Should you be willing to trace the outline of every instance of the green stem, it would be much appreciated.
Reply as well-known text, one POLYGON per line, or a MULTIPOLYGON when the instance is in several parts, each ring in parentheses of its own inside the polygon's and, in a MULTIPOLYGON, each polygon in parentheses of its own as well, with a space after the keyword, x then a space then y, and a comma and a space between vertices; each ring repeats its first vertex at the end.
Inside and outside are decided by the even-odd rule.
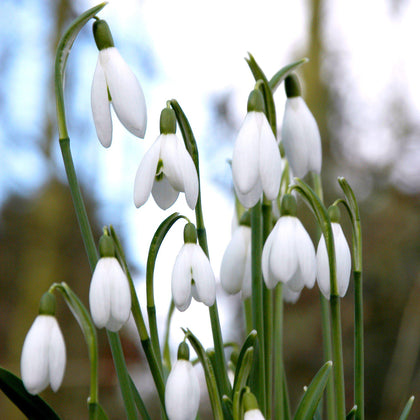
POLYGON ((247 335, 251 332, 253 328, 252 321, 252 307, 251 298, 248 298, 243 301, 245 318, 246 333, 247 335))
POLYGON ((164 371, 166 374, 170 372, 171 368, 171 364, 170 347, 169 342, 170 330, 170 326, 173 314, 175 309, 175 305, 173 299, 171 299, 170 308, 169 308, 167 317, 166 321, 163 352, 163 365, 166 372, 164 371))
POLYGON ((255 372, 258 376, 257 385, 258 383, 257 396, 259 406, 263 414, 266 415, 266 393, 265 370, 264 326, 263 303, 263 296, 262 273, 261 263, 263 238, 262 225, 262 207, 260 201, 251 209, 251 259, 252 281, 252 302, 253 328, 257 331, 258 339, 258 345, 256 362, 258 367, 255 372))
POLYGON ((355 416, 355 420, 364 420, 364 343, 363 320, 363 286, 362 273, 358 271, 354 271, 355 315, 355 347, 354 351, 355 355, 355 373, 354 371, 355 379, 354 389, 355 397, 355 405, 357 405, 357 410, 355 416))

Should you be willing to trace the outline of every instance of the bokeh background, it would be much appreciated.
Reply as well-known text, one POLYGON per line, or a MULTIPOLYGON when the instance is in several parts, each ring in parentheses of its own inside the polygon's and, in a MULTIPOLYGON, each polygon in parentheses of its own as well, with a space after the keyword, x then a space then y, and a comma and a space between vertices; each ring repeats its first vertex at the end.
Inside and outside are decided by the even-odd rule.
MULTIPOLYGON (((148 246, 156 226, 172 211, 187 211, 182 199, 165 214, 151 201, 138 211, 131 202, 135 170, 144 152, 158 134, 158 117, 167 99, 177 98, 186 113, 198 140, 202 163, 204 211, 208 228, 212 261, 216 274, 229 237, 233 210, 232 183, 227 159, 231 157, 234 139, 245 113, 247 96, 254 83, 243 57, 250 51, 269 77, 285 64, 305 56, 311 60, 298 71, 304 87, 304 97, 319 123, 323 144, 323 180, 327 204, 340 194, 336 178, 345 175, 360 200, 364 238, 366 394, 366 419, 396 419, 410 394, 420 395, 420 302, 420 117, 419 2, 415 0, 311 0, 211 1, 129 0, 111 2, 100 15, 109 21, 117 47, 138 76, 145 91, 149 117, 147 136, 143 142, 128 134, 114 118, 114 141, 110 149, 104 151, 96 138, 90 110, 90 86, 97 55, 89 24, 79 34, 69 59, 66 80, 66 104, 73 155, 96 236, 104 224, 113 224, 122 237, 141 293, 148 246)), ((96 3, 86 0, 1 0, 0 34, 0 365, 19 375, 19 358, 24 337, 36 314, 39 298, 52 282, 67 281, 86 304, 90 274, 65 177, 57 139, 53 77, 53 64, 57 42, 73 18, 96 3)), ((322 350, 318 289, 305 290, 296 305, 285 305, 285 360, 293 405, 322 362, 322 350)), ((82 334, 62 300, 57 314, 67 343, 68 363, 63 385, 57 395, 48 390, 42 393, 64 419, 87 418, 86 403, 89 367, 82 334)), ((100 331, 100 398, 112 419, 125 418, 105 333, 100 331)), ((122 333, 127 362, 152 413, 156 402, 139 342, 128 326, 122 333)), ((342 303, 347 408, 352 407, 353 286, 342 303)), ((163 321, 169 304, 169 271, 180 245, 180 229, 166 247, 165 256, 158 261, 163 268, 157 273, 158 315, 163 321)), ((220 307, 225 339, 242 340, 243 322, 238 300, 225 297, 220 291, 220 307)), ((207 346, 211 345, 203 318, 176 314, 174 322, 191 328, 207 346)), ((0 394, 0 411, 2 419, 19 419, 23 416, 0 394)), ((275 97, 280 127, 285 97, 281 88, 275 97)), ((313 221, 302 205, 299 210, 315 240, 313 221)), ((420 418, 420 404, 416 399, 411 418, 420 418)), ((173 347, 181 336, 178 328, 173 334, 173 347)), ((203 403, 202 418, 210 418, 203 403)), ((350 233, 348 223, 344 223, 345 232, 350 233)))

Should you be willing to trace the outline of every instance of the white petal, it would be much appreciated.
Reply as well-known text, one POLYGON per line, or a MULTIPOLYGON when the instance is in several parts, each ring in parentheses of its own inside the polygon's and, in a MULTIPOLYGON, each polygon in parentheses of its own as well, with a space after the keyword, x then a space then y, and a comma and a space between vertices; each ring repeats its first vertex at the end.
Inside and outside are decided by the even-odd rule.
POLYGON ((258 181, 259 177, 259 128, 257 122, 257 112, 248 112, 238 134, 234 147, 232 161, 232 170, 233 180, 236 191, 242 194, 246 194, 250 192, 258 181))
POLYGON ((174 365, 167 379, 165 393, 165 405, 169 420, 194 420, 198 411, 200 396, 199 383, 193 367, 191 363, 185 360, 177 360, 174 365))
POLYGON ((332 223, 332 227, 334 238, 337 272, 337 279, 339 296, 342 297, 346 294, 349 283, 351 271, 351 255, 349 247, 343 232, 340 224, 336 223, 332 223))
POLYGON ((49 350, 50 334, 55 318, 48 315, 37 316, 27 334, 23 345, 21 359, 21 376, 25 387, 30 394, 37 394, 44 390, 48 385, 49 381, 48 366, 49 350))
POLYGON ((261 114, 260 121, 260 142, 259 165, 260 177, 263 190, 268 200, 273 200, 277 198, 279 192, 282 169, 282 163, 278 145, 275 137, 264 113, 258 113, 261 114))
POLYGON ((292 291, 288 286, 287 288, 287 284, 284 284, 283 287, 283 300, 286 302, 294 304, 298 299, 300 295, 300 292, 296 292, 292 291))
POLYGON ((99 54, 100 61, 105 74, 107 85, 109 89, 114 109, 121 123, 133 134, 140 138, 144 138, 147 120, 145 98, 141 87, 136 77, 114 46, 100 51, 99 54))
POLYGON ((153 197, 155 201, 161 209, 165 210, 169 208, 178 198, 179 192, 174 189, 169 182, 167 177, 163 173, 161 179, 155 179, 153 183, 152 192, 153 197))
POLYGON ((235 191, 238 198, 238 199, 245 208, 249 209, 256 205, 259 200, 261 199, 262 193, 263 192, 261 183, 259 179, 258 179, 256 184, 254 186, 247 194, 242 194, 235 186, 235 191))
POLYGON ((112 139, 112 122, 106 82, 104 73, 98 55, 98 58, 91 89, 91 104, 93 117, 97 135, 102 145, 107 148, 111 145, 112 139))
POLYGON ((291 216, 282 216, 277 222, 277 227, 271 248, 271 251, 269 259, 269 266, 272 273, 277 280, 286 283, 290 280, 296 271, 298 262, 296 251, 294 244, 294 239, 296 227, 295 217, 291 216))
POLYGON ((142 206, 147 200, 151 192, 156 173, 156 171, 159 159, 161 146, 161 136, 159 136, 144 156, 140 164, 136 173, 134 185, 134 202, 137 208, 138 207, 142 206))
POLYGON ((246 411, 244 415, 244 420, 266 420, 259 409, 252 409, 247 411, 246 411))
POLYGON ((49 349, 49 380, 52 388, 55 393, 58 390, 62 382, 64 374, 66 363, 66 351, 64 339, 56 318, 53 317, 54 321, 51 331, 49 349))
POLYGON ((181 165, 184 188, 185 196, 187 203, 190 208, 194 210, 197 202, 199 189, 197 170, 191 157, 184 145, 181 142, 178 146, 178 158, 181 165))
POLYGON ((251 246, 249 243, 248 247, 246 260, 245 265, 244 275, 241 293, 242 300, 251 297, 252 293, 252 284, 251 251, 251 246))
POLYGON ((198 244, 192 244, 194 247, 191 260, 192 268, 192 277, 194 281, 198 299, 197 300, 209 306, 214 305, 216 294, 215 277, 208 258, 198 244))
POLYGON ((317 273, 317 282, 319 287, 325 298, 330 299, 330 284, 329 263, 326 245, 325 242, 324 235, 322 235, 319 242, 316 255, 317 273))
POLYGON ((189 307, 191 300, 191 285, 192 277, 191 262, 192 248, 193 244, 184 244, 181 249, 175 261, 172 273, 171 288, 172 286, 172 295, 175 305, 180 311, 184 311, 189 307))
POLYGON ((112 262, 112 269, 111 266, 109 275, 111 279, 110 284, 111 305, 110 312, 110 316, 106 325, 107 329, 114 332, 119 331, 127 321, 129 317, 131 309, 131 295, 129 283, 127 277, 116 258, 111 258, 112 262))
POLYGON ((97 328, 101 328, 105 327, 110 317, 111 305, 111 290, 110 283, 111 279, 110 274, 110 270, 112 270, 112 258, 108 257, 104 258, 100 258, 98 261, 93 274, 90 286, 89 295, 89 302, 92 318, 97 328))
POLYGON ((178 148, 180 141, 175 134, 161 134, 162 141, 161 146, 161 157, 163 164, 163 170, 173 188, 180 192, 184 192, 184 187, 183 176, 182 172, 181 163, 178 158, 178 148))
POLYGON ((309 235, 303 226, 299 219, 296 218, 295 240, 296 250, 298 258, 299 269, 301 274, 303 282, 306 287, 311 288, 314 286, 316 278, 316 259, 314 246, 311 239, 309 235))
POLYGON ((248 246, 250 239, 250 228, 245 226, 239 226, 235 231, 226 249, 221 263, 220 276, 221 285, 226 292, 230 294, 237 294, 242 288, 242 284, 244 276, 248 246))
POLYGON ((273 275, 271 271, 270 264, 270 258, 273 241, 276 236, 276 232, 278 225, 277 223, 267 238, 264 244, 262 254, 262 271, 264 280, 267 288, 272 289, 277 285, 278 281, 273 275))

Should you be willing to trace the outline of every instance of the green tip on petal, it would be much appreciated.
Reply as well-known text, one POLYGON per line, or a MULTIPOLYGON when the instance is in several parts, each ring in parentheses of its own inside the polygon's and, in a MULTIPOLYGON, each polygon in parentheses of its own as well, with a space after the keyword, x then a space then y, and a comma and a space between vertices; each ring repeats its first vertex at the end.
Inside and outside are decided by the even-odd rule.
POLYGON ((243 402, 244 410, 245 412, 256 409, 259 409, 258 404, 256 398, 253 393, 249 392, 246 392, 243 397, 243 402))
POLYGON ((114 43, 112 35, 109 26, 105 20, 96 20, 93 24, 93 33, 94 37, 98 50, 102 50, 107 48, 114 47, 114 43))
POLYGON ((283 197, 281 205, 281 215, 284 216, 288 215, 292 216, 296 216, 297 211, 297 207, 296 200, 294 196, 290 194, 285 194, 283 197))
POLYGON ((184 243, 194 243, 194 245, 197 241, 197 232, 195 227, 194 224, 190 223, 187 223, 184 228, 184 243))
POLYGON ((103 234, 105 235, 102 235, 99 241, 99 249, 100 257, 115 257, 115 249, 113 239, 107 235, 103 234))
POLYGON ((250 94, 248 98, 247 109, 248 112, 264 112, 265 107, 264 104, 264 99, 262 94, 260 90, 256 89, 254 89, 250 94))
POLYGON ((174 134, 176 131, 176 116, 175 111, 171 108, 166 108, 162 110, 160 117, 160 133, 163 134, 174 134))
POLYGON ((242 215, 239 222, 239 225, 244 226, 252 227, 251 226, 251 216, 250 211, 245 211, 242 215))
POLYGON ((180 360, 184 360, 189 361, 189 348, 188 344, 184 341, 182 342, 181 342, 178 348, 177 359, 180 360))
POLYGON ((297 97, 301 96, 301 89, 300 84, 298 78, 295 73, 293 73, 286 77, 285 82, 285 88, 286 94, 288 98, 297 97))
POLYGON ((328 214, 332 223, 338 223, 340 222, 341 214, 339 207, 336 205, 331 205, 328 209, 328 214))
POLYGON ((55 296, 51 293, 49 292, 45 292, 41 298, 39 306, 39 314, 42 315, 50 315, 54 316, 55 315, 56 305, 56 300, 55 296))

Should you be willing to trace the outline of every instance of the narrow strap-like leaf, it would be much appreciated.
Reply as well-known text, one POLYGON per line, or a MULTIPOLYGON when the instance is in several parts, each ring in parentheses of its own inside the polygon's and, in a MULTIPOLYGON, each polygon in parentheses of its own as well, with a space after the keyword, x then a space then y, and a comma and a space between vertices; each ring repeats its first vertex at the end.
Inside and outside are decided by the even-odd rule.
POLYGON ((406 420, 408 417, 412 407, 414 400, 414 396, 411 396, 408 400, 404 408, 399 420, 406 420))
POLYGON ((60 418, 55 412, 42 398, 37 395, 32 395, 27 392, 23 384, 22 380, 12 373, 4 368, 0 368, 0 388, 5 394, 28 418, 37 419, 47 419, 52 420, 60 418))
POLYGON ((331 371, 332 366, 332 362, 328 361, 318 372, 313 379, 308 387, 301 400, 298 406, 297 412, 294 417, 294 420, 301 420, 312 419, 315 413, 322 395, 331 371))
POLYGON ((99 420, 108 420, 108 417, 106 413, 102 407, 98 402, 94 403, 88 403, 89 409, 89 417, 90 419, 99 420))
POLYGON ((151 420, 151 418, 144 403, 138 390, 131 377, 130 375, 129 377, 130 383, 136 405, 138 411, 142 417, 143 420, 151 420))
POLYGON ((287 65, 282 68, 273 76, 269 82, 269 85, 273 93, 274 93, 283 80, 292 72, 297 69, 297 68, 303 64, 307 63, 310 60, 306 57, 287 65))
POLYGON ((252 330, 247 337, 242 347, 238 357, 235 373, 234 388, 236 390, 241 389, 237 387, 237 381, 239 377, 239 373, 241 369, 241 367, 244 361, 245 355, 247 351, 250 347, 255 347, 255 343, 257 338, 257 332, 256 330, 252 330))
POLYGON ((252 347, 248 347, 245 352, 243 359, 241 363, 239 371, 235 377, 235 385, 233 389, 233 411, 235 419, 239 418, 240 408, 240 392, 245 386, 252 367, 254 348, 252 347))

